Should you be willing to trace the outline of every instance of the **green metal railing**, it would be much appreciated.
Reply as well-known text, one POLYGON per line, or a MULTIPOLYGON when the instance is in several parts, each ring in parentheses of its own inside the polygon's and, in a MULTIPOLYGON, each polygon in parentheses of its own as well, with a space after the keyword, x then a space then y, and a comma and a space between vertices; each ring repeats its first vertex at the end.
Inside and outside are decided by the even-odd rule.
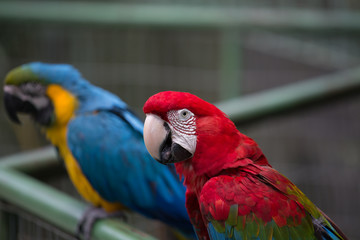
POLYGON ((241 8, 214 6, 201 6, 167 5, 153 4, 155 5, 143 4, 104 3, 96 2, 74 2, 14 1, 0 3, 0 20, 16 21, 22 23, 25 21, 40 22, 48 22, 64 24, 80 24, 104 26, 149 27, 207 28, 220 28, 235 27, 243 29, 261 29, 272 30, 301 31, 360 31, 360 13, 356 12, 342 11, 324 11, 300 9, 292 9, 282 8, 278 9, 262 8, 241 8))
POLYGON ((335 10, 327 11, 299 9, 275 8, 241 8, 214 6, 197 6, 149 4, 134 4, 87 2, 60 2, 30 1, 22 2, 12 1, 10 2, 0 2, 0 22, 21 24, 25 23, 45 23, 67 25, 82 25, 104 27, 131 27, 191 29, 215 29, 220 31, 221 35, 220 41, 219 86, 219 98, 223 100, 238 97, 241 93, 241 84, 243 76, 242 69, 242 43, 241 34, 248 30, 255 30, 259 29, 281 31, 323 33, 334 33, 347 32, 356 33, 360 31, 360 13, 353 11, 335 10))
POLYGON ((241 123, 255 121, 259 120, 265 117, 270 116, 286 111, 295 110, 307 106, 312 106, 326 103, 330 100, 348 96, 348 95, 360 92, 360 67, 353 69, 344 71, 303 81, 296 83, 272 89, 242 97, 232 99, 217 104, 217 106, 225 112, 234 122, 241 123))
MULTIPOLYGON (((34 171, 43 170, 60 166, 55 152, 52 147, 47 148, 25 153, 18 154, 0 159, 0 195, 1 199, 5 200, 31 213, 67 232, 75 234, 77 224, 80 220, 86 208, 86 204, 67 195, 29 176, 34 171)), ((154 238, 137 230, 123 222, 114 220, 106 219, 96 223, 93 230, 93 237, 96 239, 113 240, 118 239, 130 240, 139 239, 146 239, 150 240, 154 238)), ((6 239, 6 226, 1 228, 2 239, 6 239)))
MULTIPOLYGON (((0 198, 9 202, 37 216, 67 232, 74 234, 77 223, 80 219, 85 209, 85 203, 79 201, 59 191, 52 188, 28 175, 35 171, 58 167, 60 164, 52 147, 39 150, 18 154, 0 159, 0 198)), ((326 102, 325 100, 347 96, 351 93, 360 93, 360 68, 351 70, 330 75, 279 88, 217 104, 217 106, 226 112, 234 121, 247 122, 278 113, 285 110, 296 109, 307 104, 317 103, 317 104, 326 102)), ((100 239, 153 239, 153 238, 135 229, 123 222, 114 220, 101 220, 95 226, 93 233, 95 238, 100 239)))

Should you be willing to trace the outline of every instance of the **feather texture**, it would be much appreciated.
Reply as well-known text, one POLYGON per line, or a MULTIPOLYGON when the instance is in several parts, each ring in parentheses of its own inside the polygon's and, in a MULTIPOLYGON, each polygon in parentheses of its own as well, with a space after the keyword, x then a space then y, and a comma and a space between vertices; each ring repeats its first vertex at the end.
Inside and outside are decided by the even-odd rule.
MULTIPOLYGON (((146 150, 143 140, 143 123, 133 114, 122 100, 113 94, 91 84, 81 76, 79 72, 69 64, 49 64, 37 62, 23 65, 10 72, 6 79, 6 84, 16 86, 31 83, 31 87, 39 85, 46 87, 46 97, 50 99, 54 108, 54 118, 50 126, 45 126, 46 136, 58 149, 64 160, 70 178, 81 195, 93 205, 102 207, 108 211, 117 211, 126 208, 133 210, 148 217, 157 219, 169 224, 189 236, 194 235, 185 206, 185 188, 177 176, 173 166, 165 166, 153 163, 153 160, 146 150)), ((35 96, 41 93, 31 92, 35 96)))
POLYGON ((67 139, 68 145, 73 155, 77 161, 83 173, 89 181, 96 192, 106 200, 110 202, 119 202, 131 209, 150 217, 164 221, 176 227, 188 225, 188 218, 185 207, 177 203, 185 202, 184 191, 184 187, 180 185, 177 175, 166 166, 152 164, 154 160, 148 154, 144 145, 141 132, 132 127, 130 123, 125 121, 110 111, 101 110, 92 113, 80 115, 75 118, 69 123, 67 139))
POLYGON ((285 177, 271 167, 261 150, 254 140, 239 132, 229 118, 213 105, 189 93, 168 91, 159 93, 149 98, 144 106, 144 113, 149 114, 155 114, 168 124, 167 113, 174 110, 187 109, 195 116, 197 145, 192 158, 175 163, 177 172, 182 176, 187 187, 186 204, 190 217, 200 240, 248 240, 252 239, 261 240, 288 240, 313 239, 321 240, 325 239, 342 240, 346 239, 343 233, 292 183, 285 177))

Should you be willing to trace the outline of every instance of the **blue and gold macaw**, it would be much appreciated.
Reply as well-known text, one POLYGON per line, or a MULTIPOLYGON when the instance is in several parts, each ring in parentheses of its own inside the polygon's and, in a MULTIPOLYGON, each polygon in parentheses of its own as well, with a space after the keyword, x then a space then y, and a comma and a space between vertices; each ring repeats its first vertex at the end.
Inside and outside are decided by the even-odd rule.
POLYGON ((28 114, 45 129, 46 136, 58 150, 65 163, 66 168, 70 178, 78 191, 84 199, 96 207, 100 207, 108 213, 112 213, 127 208, 151 218, 160 220, 170 225, 188 236, 192 236, 193 232, 185 206, 185 189, 172 167, 156 164, 146 150, 143 140, 143 123, 131 112, 126 104, 115 95, 91 84, 81 76, 79 72, 70 65, 62 64, 50 64, 35 62, 20 66, 9 72, 5 79, 4 94, 5 106, 9 116, 13 121, 19 123, 17 112, 28 114))

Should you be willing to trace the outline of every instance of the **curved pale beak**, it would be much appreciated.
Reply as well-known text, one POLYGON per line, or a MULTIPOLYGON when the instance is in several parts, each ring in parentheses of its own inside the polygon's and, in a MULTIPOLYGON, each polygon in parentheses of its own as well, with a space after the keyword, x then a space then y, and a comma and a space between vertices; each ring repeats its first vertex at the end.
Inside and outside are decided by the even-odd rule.
POLYGON ((147 149, 151 156, 158 161, 160 160, 160 147, 166 138, 168 132, 164 126, 165 122, 161 118, 156 115, 152 114, 147 114, 146 117, 144 125, 144 141, 147 149))

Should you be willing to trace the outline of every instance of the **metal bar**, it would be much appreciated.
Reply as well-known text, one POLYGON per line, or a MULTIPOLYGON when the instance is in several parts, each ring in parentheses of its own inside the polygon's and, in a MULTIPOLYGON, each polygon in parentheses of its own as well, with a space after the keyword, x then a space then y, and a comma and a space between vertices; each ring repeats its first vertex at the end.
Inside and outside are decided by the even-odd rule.
POLYGON ((34 170, 47 169, 58 166, 60 162, 57 158, 56 152, 54 147, 50 146, 48 147, 40 148, 35 150, 29 151, 24 152, 4 157, 0 158, 0 168, 12 168, 24 172, 30 172, 34 170))
MULTIPOLYGON (((34 179, 24 174, 9 168, 0 168, 0 198, 6 200, 41 218, 70 233, 75 233, 77 224, 82 216, 86 207, 86 204, 75 199, 34 179)), ((117 221, 108 219, 98 221, 93 230, 93 236, 98 239, 111 240, 119 239, 128 240, 143 239, 154 240, 154 238, 138 231, 132 227, 120 221, 117 221)))
MULTIPOLYGON (((305 64, 308 66, 313 66, 318 68, 342 70, 359 65, 360 63, 360 56, 358 56, 357 52, 350 49, 343 48, 340 44, 328 44, 322 41, 314 41, 314 39, 309 40, 266 31, 255 31, 248 34, 244 43, 247 49, 250 49, 274 56, 283 58, 299 63, 305 64)), ((347 46, 351 47, 354 40, 348 40, 347 46)))
POLYGON ((269 90, 222 102, 215 104, 228 115, 234 122, 242 122, 240 123, 255 121, 268 116, 288 110, 295 110, 300 107, 321 102, 325 103, 331 99, 348 96, 351 93, 360 93, 360 68, 349 70, 316 78, 309 80, 269 90))
POLYGON ((244 29, 249 28, 297 31, 340 31, 360 31, 360 12, 339 10, 327 11, 296 9, 282 9, 240 8, 205 6, 178 6, 127 4, 112 2, 105 3, 97 2, 87 2, 57 1, 53 2, 37 1, 0 2, 0 21, 10 21, 22 23, 27 22, 38 22, 68 24, 77 24, 118 26, 175 27, 191 27, 212 28, 235 27, 244 29))
POLYGON ((242 80, 241 72, 242 66, 242 40, 239 29, 230 28, 226 28, 221 32, 220 55, 220 67, 219 71, 220 75, 219 94, 219 98, 222 100, 233 98, 240 96, 240 92, 242 80))

